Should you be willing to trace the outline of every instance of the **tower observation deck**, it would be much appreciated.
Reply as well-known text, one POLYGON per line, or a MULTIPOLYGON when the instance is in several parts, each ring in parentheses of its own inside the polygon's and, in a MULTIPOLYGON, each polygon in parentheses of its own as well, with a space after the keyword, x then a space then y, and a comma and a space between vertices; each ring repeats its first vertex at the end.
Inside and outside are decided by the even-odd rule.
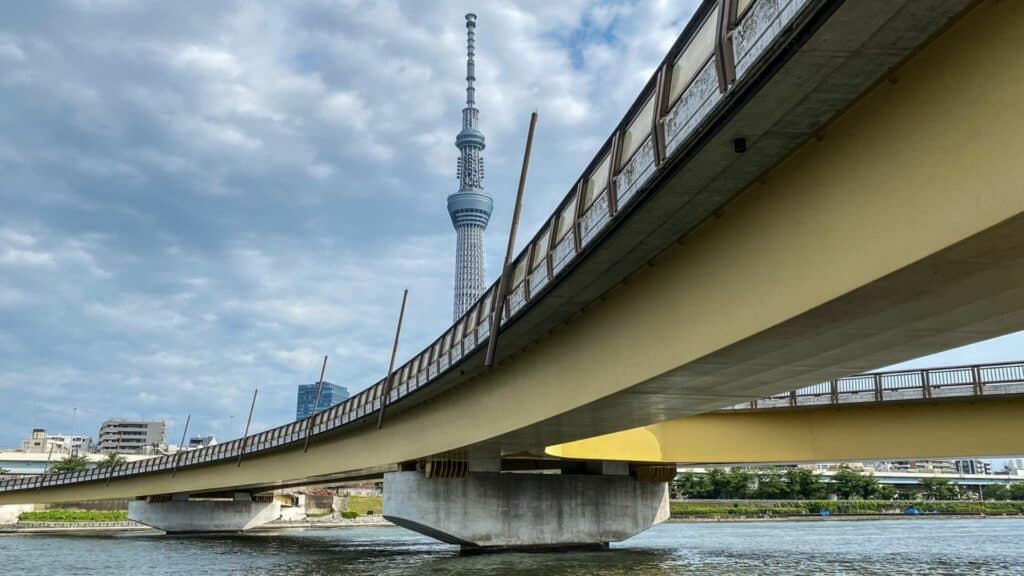
POLYGON ((447 206, 457 237, 453 317, 457 320, 481 295, 485 286, 484 269, 483 236, 493 208, 493 199, 484 190, 482 186, 484 171, 482 152, 485 147, 484 135, 478 128, 479 111, 475 106, 475 65, 474 61, 476 14, 466 14, 467 40, 467 73, 466 106, 462 112, 462 128, 456 138, 456 146, 460 152, 457 173, 460 184, 459 191, 447 197, 447 206))

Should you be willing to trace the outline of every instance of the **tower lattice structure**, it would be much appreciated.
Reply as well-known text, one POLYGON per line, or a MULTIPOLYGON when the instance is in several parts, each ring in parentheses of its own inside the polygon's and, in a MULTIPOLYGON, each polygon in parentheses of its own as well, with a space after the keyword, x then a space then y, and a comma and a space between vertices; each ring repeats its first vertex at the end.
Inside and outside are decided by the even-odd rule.
POLYGON ((459 191, 447 197, 447 208, 457 235, 453 316, 456 320, 475 303, 485 289, 483 235, 493 209, 493 199, 483 189, 484 168, 482 154, 485 147, 485 139, 478 126, 479 111, 475 106, 475 40, 476 14, 466 14, 467 44, 466 106, 462 111, 462 128, 456 139, 456 146, 460 152, 457 168, 457 176, 460 184, 459 191))

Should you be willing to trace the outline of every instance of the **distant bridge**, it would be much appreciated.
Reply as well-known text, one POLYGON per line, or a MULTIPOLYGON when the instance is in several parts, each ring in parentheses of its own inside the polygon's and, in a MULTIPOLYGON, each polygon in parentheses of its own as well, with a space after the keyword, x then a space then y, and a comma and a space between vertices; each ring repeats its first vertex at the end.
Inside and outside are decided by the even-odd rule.
MULTIPOLYGON (((234 491, 238 509, 258 509, 251 493, 283 486, 385 475, 385 514, 397 522, 454 544, 492 546, 575 544, 620 540, 664 517, 665 476, 673 471, 658 459, 552 462, 544 447, 712 411, 1024 328, 1024 127, 1024 67, 1014 65, 1024 18, 1020 3, 959 0, 705 0, 633 104, 546 222, 512 262, 509 297, 495 303, 495 285, 436 340, 393 372, 393 389, 385 396, 385 380, 318 416, 212 447, 102 470, 22 479, 0 484, 0 503, 142 497, 133 514, 155 524, 199 506, 188 498, 234 491), (494 369, 482 366, 493 313, 503 319, 494 369), (602 495, 599 514, 570 497, 585 491, 602 495), (489 510, 544 510, 544 518, 498 517, 489 510), (559 468, 561 476, 498 473, 532 467, 559 468), (385 402, 389 408, 383 429, 377 429, 375 416, 385 402), (519 505, 544 495, 562 494, 541 505, 519 505), (437 510, 459 511, 460 517, 438 517, 437 510), (473 507, 453 506, 451 499, 480 503, 473 507)), ((202 524, 162 524, 201 530, 202 524)))
POLYGON ((948 398, 975 398, 1014 395, 1024 396, 1024 362, 1002 362, 995 363, 869 373, 845 377, 734 406, 736 410, 868 403, 925 400, 948 398))
POLYGON ((549 447, 547 453, 561 458, 686 463, 783 463, 991 456, 1019 456, 1024 450, 1024 362, 999 363, 868 373, 842 378, 716 411, 549 447))
MULTIPOLYGON (((872 471, 868 470, 868 473, 881 484, 905 487, 920 485, 921 480, 927 478, 938 478, 947 480, 952 484, 963 486, 987 486, 998 485, 1007 486, 1019 482, 1024 482, 1024 476, 1018 476, 987 474, 968 474, 933 472, 872 471)), ((682 466, 677 469, 681 473, 690 472, 700 474, 708 473, 708 469, 702 467, 682 466)), ((814 470, 816 474, 826 481, 830 481, 839 471, 838 470, 814 470)))

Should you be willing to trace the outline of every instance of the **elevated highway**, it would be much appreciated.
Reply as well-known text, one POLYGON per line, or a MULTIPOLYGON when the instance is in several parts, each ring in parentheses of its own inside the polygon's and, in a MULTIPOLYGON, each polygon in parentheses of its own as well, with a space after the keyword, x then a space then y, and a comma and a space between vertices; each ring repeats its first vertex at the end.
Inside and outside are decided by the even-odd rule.
POLYGON ((564 199, 514 262, 510 296, 495 308, 492 288, 437 340, 394 372, 391 393, 383 399, 384 380, 321 415, 214 447, 111 469, 0 483, 0 504, 242 491, 423 469, 494 473, 513 457, 543 457, 544 447, 721 408, 1024 328, 1024 168, 1018 152, 1024 142, 1024 67, 1012 65, 1024 19, 1021 4, 1009 2, 929 1, 730 0, 703 2, 634 104, 564 199), (482 367, 490 316, 498 311, 504 319, 495 368, 482 367), (389 409, 381 430, 373 417, 385 400, 389 409), (303 447, 308 426, 314 435, 307 451, 303 447))

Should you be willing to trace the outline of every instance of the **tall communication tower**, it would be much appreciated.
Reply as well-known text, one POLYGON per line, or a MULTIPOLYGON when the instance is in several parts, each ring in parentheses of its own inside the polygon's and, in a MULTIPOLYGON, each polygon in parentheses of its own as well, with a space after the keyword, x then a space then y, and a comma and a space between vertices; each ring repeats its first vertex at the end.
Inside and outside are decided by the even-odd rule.
POLYGON ((462 128, 456 139, 456 146, 460 152, 457 169, 457 174, 460 184, 459 191, 447 197, 447 208, 457 235, 454 301, 454 319, 458 319, 481 295, 485 287, 483 241, 483 235, 493 209, 493 199, 484 190, 482 184, 484 173, 483 159, 481 154, 485 147, 485 137, 478 127, 479 111, 475 106, 475 65, 474 61, 476 14, 466 14, 467 40, 467 73, 466 106, 462 112, 462 128))

